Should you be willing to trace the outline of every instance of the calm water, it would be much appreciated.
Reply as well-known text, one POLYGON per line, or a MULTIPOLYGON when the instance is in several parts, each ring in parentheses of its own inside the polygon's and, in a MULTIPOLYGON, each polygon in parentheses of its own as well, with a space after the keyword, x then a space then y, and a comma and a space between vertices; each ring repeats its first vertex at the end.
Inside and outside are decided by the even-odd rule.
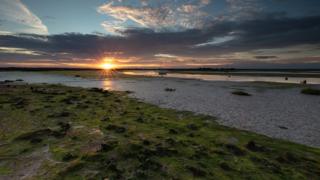
MULTIPOLYGON (((185 74, 173 73, 169 73, 161 77, 166 78, 174 78, 191 79, 195 79, 207 81, 217 81, 240 82, 252 82, 256 81, 263 82, 267 82, 290 83, 295 83, 297 84, 302 82, 300 81, 306 80, 308 84, 320 84, 320 78, 302 77, 289 77, 288 80, 285 80, 284 76, 261 76, 239 75, 234 75, 230 76, 226 75, 216 75, 212 74, 208 75, 200 74, 185 74)), ((36 83, 60 83, 65 84, 62 82, 67 82, 70 84, 76 84, 80 83, 86 84, 90 87, 94 84, 100 83, 104 80, 92 80, 77 78, 71 76, 67 77, 68 76, 57 75, 43 74, 36 72, 28 72, 19 71, 15 72, 0 72, 0 81, 9 80, 23 79, 27 82, 36 83)), ((125 71, 124 74, 129 75, 136 75, 155 77, 160 77, 157 71, 125 71)), ((110 82, 109 80, 104 82, 110 82)))
MULTIPOLYGON (((288 80, 285 80, 285 76, 261 76, 239 75, 234 75, 230 76, 226 75, 218 75, 210 74, 206 75, 202 74, 188 74, 173 73, 169 73, 163 77, 181 78, 194 79, 198 79, 208 81, 223 81, 244 82, 252 82, 257 81, 268 82, 289 83, 302 83, 300 82, 306 80, 308 84, 320 84, 320 78, 302 77, 289 77, 288 80)), ((157 71, 125 71, 124 74, 131 75, 138 75, 151 76, 155 77, 159 76, 157 71)), ((282 72, 268 72, 271 73, 276 73, 278 74, 282 72)), ((311 74, 320 74, 316 72, 314 73, 311 74)))
POLYGON ((12 80, 14 81, 18 79, 21 79, 25 82, 30 83, 40 83, 57 84, 61 84, 69 86, 83 87, 85 88, 96 87, 108 89, 114 89, 113 86, 113 81, 108 80, 110 79, 103 80, 85 79, 76 77, 59 75, 51 74, 44 74, 36 72, 24 72, 18 71, 16 72, 0 72, 0 81, 8 80, 12 80))

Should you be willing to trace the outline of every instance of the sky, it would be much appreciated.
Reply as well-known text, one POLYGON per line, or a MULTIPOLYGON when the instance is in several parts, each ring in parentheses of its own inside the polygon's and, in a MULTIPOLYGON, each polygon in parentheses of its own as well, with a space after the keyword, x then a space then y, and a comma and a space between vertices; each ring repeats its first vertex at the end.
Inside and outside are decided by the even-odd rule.
POLYGON ((151 67, 170 68, 226 67, 231 68, 320 68, 320 0, 314 0, 62 0, 0 0, 0 67, 76 67, 95 68, 104 63, 113 63, 119 68, 147 68, 151 67))

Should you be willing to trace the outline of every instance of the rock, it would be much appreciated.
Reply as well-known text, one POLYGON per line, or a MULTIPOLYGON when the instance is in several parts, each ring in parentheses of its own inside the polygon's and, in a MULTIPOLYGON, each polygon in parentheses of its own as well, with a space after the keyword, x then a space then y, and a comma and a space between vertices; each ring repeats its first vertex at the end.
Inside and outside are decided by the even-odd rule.
POLYGON ((226 147, 231 153, 237 156, 242 156, 246 155, 246 152, 238 147, 234 145, 230 144, 227 144, 226 147))
POLYGON ((139 116, 136 120, 137 122, 144 123, 144 118, 141 116, 139 116))
POLYGON ((149 173, 140 169, 136 169, 138 170, 135 170, 134 176, 138 179, 147 179, 148 174, 149 173))
POLYGON ((246 146, 247 149, 254 152, 262 152, 266 151, 266 148, 262 146, 257 145, 254 141, 249 141, 246 146))
POLYGON ((27 101, 25 99, 21 98, 16 98, 12 100, 15 101, 14 106, 15 107, 19 109, 20 109, 26 106, 27 105, 27 101))
POLYGON ((71 128, 71 125, 69 123, 63 122, 59 122, 58 124, 60 127, 60 131, 65 133, 66 132, 71 128))
POLYGON ((52 114, 47 117, 52 118, 56 118, 69 117, 70 115, 70 113, 65 111, 64 112, 52 114))
POLYGON ((303 84, 307 84, 307 80, 304 80, 299 83, 303 84))
POLYGON ((195 151, 193 155, 192 154, 192 158, 197 160, 201 158, 205 158, 209 156, 208 151, 208 150, 205 146, 199 145, 195 145, 194 150, 195 151))
POLYGON ((39 129, 41 130, 37 130, 30 132, 22 134, 15 138, 15 140, 19 141, 24 140, 28 140, 32 143, 38 143, 42 142, 42 139, 46 138, 44 137, 52 136, 56 137, 59 133, 50 129, 39 129))
POLYGON ((299 158, 295 155, 289 152, 287 152, 277 158, 277 161, 281 163, 295 163, 299 161, 299 158))
POLYGON ((41 143, 42 141, 42 139, 37 137, 35 137, 31 139, 30 142, 34 144, 41 143))
POLYGON ((281 171, 281 166, 276 163, 272 163, 274 162, 267 160, 269 159, 258 157, 253 157, 249 158, 256 164, 258 164, 260 167, 261 165, 265 168, 269 169, 274 173, 281 173, 282 169, 281 171))
POLYGON ((188 124, 187 127, 188 129, 193 130, 194 130, 194 131, 199 129, 199 127, 194 124, 188 124))
POLYGON ((284 126, 277 126, 281 129, 287 130, 288 128, 284 126))
POLYGON ((110 121, 110 118, 108 117, 103 118, 101 121, 106 122, 106 121, 110 121))
POLYGON ((172 138, 168 138, 164 141, 167 141, 165 142, 171 145, 174 145, 178 143, 173 139, 172 138))
POLYGON ((4 83, 13 83, 15 81, 9 80, 5 80, 4 83))
POLYGON ((78 157, 70 153, 66 153, 62 158, 63 161, 69 161, 76 158, 78 157))
POLYGON ((95 92, 103 92, 105 91, 101 88, 91 88, 90 91, 95 92))
POLYGON ((139 167, 140 169, 145 171, 146 170, 151 170, 155 171, 161 169, 162 165, 159 163, 151 159, 147 158, 148 159, 145 159, 139 167))
POLYGON ((77 108, 84 109, 90 108, 88 107, 90 106, 83 104, 79 104, 78 103, 77 108))
POLYGON ((66 117, 70 116, 70 113, 68 112, 61 112, 61 113, 57 115, 60 117, 66 117))
POLYGON ((177 89, 169 88, 165 88, 165 91, 170 92, 175 92, 176 90, 177 89))
POLYGON ((230 171, 233 169, 226 163, 224 162, 220 164, 221 169, 225 170, 226 171, 230 171))
POLYGON ((178 131, 174 129, 169 129, 169 133, 172 134, 178 134, 178 131))
POLYGON ((124 133, 126 130, 126 128, 120 126, 114 125, 108 125, 106 129, 108 130, 112 130, 116 132, 117 133, 124 133))
POLYGON ((150 141, 146 140, 143 140, 143 145, 150 145, 151 144, 150 141))
POLYGON ((231 137, 227 139, 228 144, 233 144, 234 145, 238 144, 239 140, 238 139, 234 137, 231 137))
POLYGON ((233 91, 232 94, 242 96, 251 96, 251 94, 247 93, 248 92, 238 91, 233 91))
POLYGON ((198 177, 203 177, 207 175, 206 171, 200 168, 192 166, 186 166, 187 169, 192 172, 193 176, 198 177))
POLYGON ((118 142, 116 141, 112 141, 105 143, 101 144, 101 151, 105 152, 113 150, 118 144, 118 142))
POLYGON ((161 146, 157 146, 155 152, 156 155, 164 157, 162 156, 172 156, 178 154, 178 151, 172 148, 165 147, 161 146))

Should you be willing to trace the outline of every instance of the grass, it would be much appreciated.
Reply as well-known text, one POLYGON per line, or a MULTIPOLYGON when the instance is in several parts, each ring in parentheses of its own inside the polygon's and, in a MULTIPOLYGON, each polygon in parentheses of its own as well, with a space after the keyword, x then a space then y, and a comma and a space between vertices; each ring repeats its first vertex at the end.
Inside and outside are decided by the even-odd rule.
POLYGON ((306 89, 302 89, 301 92, 302 94, 315 95, 320 95, 320 90, 318 89, 308 88, 304 88, 306 89))
POLYGON ((320 149, 313 148, 252 133, 222 126, 216 123, 213 117, 198 115, 188 112, 181 112, 168 109, 163 109, 128 97, 126 93, 105 91, 100 89, 87 89, 61 86, 57 85, 13 85, 8 83, 0 85, 0 179, 19 179, 22 173, 29 179, 175 179, 317 179, 320 175, 320 149))
POLYGON ((6 175, 12 173, 11 169, 10 169, 6 167, 1 167, 0 165, 0 178, 2 174, 3 175, 6 175))
POLYGON ((248 93, 243 91, 233 91, 232 94, 242 96, 250 96, 252 95, 248 93))

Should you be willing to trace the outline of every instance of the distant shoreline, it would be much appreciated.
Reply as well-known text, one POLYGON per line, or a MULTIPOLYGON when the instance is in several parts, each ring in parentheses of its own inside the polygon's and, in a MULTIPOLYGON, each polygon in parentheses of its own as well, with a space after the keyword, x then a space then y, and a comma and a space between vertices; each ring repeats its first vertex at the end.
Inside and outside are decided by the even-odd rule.
MULTIPOLYGON (((209 75, 216 75, 239 76, 257 76, 284 77, 301 77, 320 78, 320 69, 240 69, 216 68, 218 69, 208 68, 180 69, 172 69, 174 68, 166 69, 155 68, 153 69, 141 69, 135 68, 137 69, 114 69, 121 72, 126 71, 165 71, 168 73, 190 74, 209 75)), ((7 71, 102 71, 102 69, 80 68, 22 68, 9 67, 5 68, 0 68, 0 72, 7 71)))
MULTIPOLYGON (((157 70, 178 71, 185 71, 190 72, 194 71, 201 72, 240 72, 249 71, 254 72, 252 71, 269 72, 275 71, 282 72, 319 72, 320 74, 320 68, 311 68, 313 69, 307 68, 309 69, 290 68, 284 69, 286 68, 276 68, 272 69, 268 68, 264 69, 260 68, 212 68, 117 68, 114 70, 123 71, 131 70, 144 71, 157 70)), ((28 68, 24 67, 0 67, 0 71, 36 71, 57 70, 66 70, 70 71, 79 70, 85 70, 83 71, 90 70, 102 70, 104 69, 96 68, 66 68, 60 67, 56 68, 42 67, 32 67, 28 68)))
POLYGON ((286 77, 307 77, 320 78, 320 72, 314 73, 310 73, 312 72, 307 73, 307 71, 302 72, 292 72, 286 71, 288 72, 281 72, 279 71, 275 72, 267 71, 263 71, 257 72, 259 71, 254 71, 250 72, 250 71, 245 72, 243 71, 225 72, 221 72, 207 71, 203 72, 199 71, 173 71, 173 73, 189 74, 193 74, 212 75, 221 75, 240 76, 264 76, 277 77, 281 76, 286 77))

